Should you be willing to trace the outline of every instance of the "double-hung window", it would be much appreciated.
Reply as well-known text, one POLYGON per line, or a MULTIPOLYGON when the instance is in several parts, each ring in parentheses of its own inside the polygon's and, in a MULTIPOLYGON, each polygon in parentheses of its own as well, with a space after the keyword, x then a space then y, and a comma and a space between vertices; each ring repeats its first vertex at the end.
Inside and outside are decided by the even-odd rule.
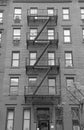
POLYGON ((3 23, 3 12, 0 12, 0 23, 3 23))
POLYGON ((53 66, 51 65, 55 65, 55 53, 53 52, 48 52, 48 65, 53 66))
POLYGON ((82 30, 83 42, 84 40, 84 27, 82 30))
POLYGON ((13 95, 17 95, 18 93, 19 80, 19 77, 11 77, 10 80, 10 94, 13 95))
POLYGON ((74 77, 68 77, 67 76, 66 81, 67 88, 71 90, 72 89, 73 89, 74 77))
POLYGON ((20 56, 20 52, 14 52, 16 51, 12 52, 12 67, 19 67, 20 56))
POLYGON ((37 13, 38 9, 36 8, 31 8, 30 11, 30 15, 34 16, 38 14, 37 13))
POLYGON ((16 22, 20 22, 22 13, 22 9, 20 8, 15 8, 14 11, 14 19, 16 22))
POLYGON ((37 29, 30 29, 30 40, 34 40, 37 35, 37 29))
POLYGON ((53 16, 54 14, 54 9, 53 8, 49 8, 47 9, 48 13, 48 16, 53 16))
POLYGON ((13 30, 13 40, 16 41, 20 41, 21 37, 21 28, 16 28, 14 29, 13 30))
POLYGON ((30 55, 29 59, 30 57, 29 61, 31 66, 35 64, 36 60, 37 52, 30 52, 30 53, 29 57, 30 55))
POLYGON ((64 43, 71 43, 71 34, 70 29, 66 28, 68 29, 64 29, 64 43))
POLYGON ((7 112, 7 121, 6 130, 14 130, 14 109, 9 109, 7 112))
POLYGON ((30 130, 30 110, 26 109, 24 109, 24 115, 23 122, 24 120, 23 125, 23 130, 30 130))
POLYGON ((48 40, 54 40, 54 29, 48 29, 48 40))
POLYGON ((49 90, 49 94, 53 95, 53 94, 57 93, 55 92, 56 90, 55 91, 56 85, 56 79, 54 78, 49 78, 48 81, 49 90))
POLYGON ((69 20, 70 18, 69 8, 63 8, 62 12, 63 10, 63 20, 69 20))
POLYGON ((84 20, 84 8, 82 8, 80 9, 81 13, 81 20, 84 20))
POLYGON ((71 51, 69 52, 65 52, 65 66, 68 67, 72 67, 73 65, 72 52, 71 51))

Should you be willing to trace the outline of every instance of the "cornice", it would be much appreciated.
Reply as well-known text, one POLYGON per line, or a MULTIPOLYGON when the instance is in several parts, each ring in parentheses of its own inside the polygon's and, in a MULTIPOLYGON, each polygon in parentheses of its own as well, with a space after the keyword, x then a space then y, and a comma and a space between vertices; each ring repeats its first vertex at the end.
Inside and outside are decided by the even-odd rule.
POLYGON ((73 1, 71 0, 13 0, 14 3, 71 3, 73 1))

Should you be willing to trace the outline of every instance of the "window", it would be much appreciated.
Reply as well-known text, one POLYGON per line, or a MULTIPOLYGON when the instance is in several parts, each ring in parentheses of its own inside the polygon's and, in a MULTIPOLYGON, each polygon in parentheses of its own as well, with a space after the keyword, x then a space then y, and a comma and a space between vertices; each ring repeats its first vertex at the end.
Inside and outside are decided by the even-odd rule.
POLYGON ((18 41, 20 40, 21 36, 21 29, 19 28, 17 29, 13 29, 13 40, 18 41))
POLYGON ((34 40, 37 35, 37 29, 30 29, 30 40, 34 40))
POLYGON ((7 125, 6 130, 14 130, 14 109, 9 109, 7 112, 7 125))
POLYGON ((0 23, 3 23, 3 12, 0 12, 0 23))
POLYGON ((38 9, 36 8, 31 8, 30 10, 30 14, 33 15, 37 15, 37 13, 38 9))
POLYGON ((70 43, 71 42, 70 29, 64 29, 64 43, 70 43))
POLYGON ((17 77, 11 77, 10 80, 10 94, 17 95, 18 93, 19 80, 19 78, 17 77))
POLYGON ((65 52, 65 66, 68 67, 72 67, 73 66, 72 59, 72 52, 65 52))
POLYGON ((30 110, 26 109, 24 111, 24 119, 23 130, 30 130, 30 110))
POLYGON ((17 20, 18 23, 21 19, 21 15, 22 11, 21 8, 15 8, 14 11, 14 20, 17 20))
POLYGON ((71 89, 73 87, 74 79, 73 77, 67 77, 66 79, 66 83, 68 90, 70 88, 71 89))
POLYGON ((47 8, 48 14, 48 16, 53 16, 54 14, 54 9, 53 8, 49 8, 48 10, 47 8))
POLYGON ((48 81, 49 90, 49 94, 55 94, 55 90, 56 84, 55 78, 49 78, 48 81))
POLYGON ((82 30, 83 42, 84 40, 84 29, 82 29, 82 30))
POLYGON ((20 52, 12 52, 12 67, 19 67, 20 54, 20 52))
POLYGON ((53 40, 54 38, 54 29, 48 29, 48 40, 53 40))
POLYGON ((2 34, 2 32, 0 32, 0 46, 1 46, 2 34))
POLYGON ((71 110, 72 116, 72 120, 73 130, 80 130, 80 124, 79 120, 80 120, 79 108, 77 107, 72 107, 71 110))
POLYGON ((30 64, 31 66, 35 64, 36 60, 36 57, 37 53, 35 52, 30 52, 30 64))
POLYGON ((69 14, 70 16, 69 12, 69 8, 63 8, 63 20, 69 20, 70 18, 70 17, 69 14))
POLYGON ((48 65, 52 65, 50 66, 55 65, 55 56, 54 52, 48 52, 48 65))
POLYGON ((84 18, 84 8, 81 8, 81 20, 83 20, 84 18))
POLYGON ((35 77, 29 77, 29 82, 34 83, 32 82, 36 82, 37 78, 35 77))

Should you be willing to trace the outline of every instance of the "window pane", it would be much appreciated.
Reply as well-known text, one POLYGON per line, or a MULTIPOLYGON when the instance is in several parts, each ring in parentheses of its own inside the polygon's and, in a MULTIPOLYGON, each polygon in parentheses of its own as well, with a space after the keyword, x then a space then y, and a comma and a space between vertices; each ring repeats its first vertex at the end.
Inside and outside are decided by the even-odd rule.
POLYGON ((21 14, 21 9, 15 9, 15 14, 21 14))
POLYGON ((37 60, 30 60, 30 65, 34 65, 36 61, 37 60))
POLYGON ((11 78, 11 85, 15 85, 13 86, 18 85, 18 80, 20 79, 16 78, 11 78))
POLYGON ((64 35, 69 36, 70 34, 70 30, 64 30, 64 35))
POLYGON ((63 9, 63 14, 69 14, 69 9, 63 9))
POLYGON ((37 14, 37 9, 30 9, 30 14, 33 15, 37 14))
POLYGON ((67 83, 67 87, 69 87, 73 85, 73 80, 75 79, 71 78, 72 79, 68 78, 66 79, 67 83))
POLYGON ((67 60, 66 63, 66 67, 70 66, 71 68, 72 66, 72 61, 71 60, 67 60))
POLYGON ((84 9, 81 9, 81 14, 84 14, 84 9))
POLYGON ((64 37, 64 42, 70 42, 70 37, 64 37))
POLYGON ((69 15, 63 15, 63 19, 66 20, 70 19, 69 18, 69 15))
POLYGON ((21 29, 14 29, 14 35, 20 35, 21 29))
POLYGON ((54 87, 49 87, 49 94, 55 94, 55 87, 53 86, 54 87))
POLYGON ((13 59, 19 59, 19 53, 13 53, 13 59))
POLYGON ((55 86, 55 79, 49 79, 49 86, 55 86))
POLYGON ((19 65, 19 61, 17 60, 13 60, 13 62, 12 66, 14 67, 18 67, 19 65))
POLYGON ((24 112, 24 119, 30 119, 30 111, 26 110, 24 112))
POLYGON ((54 53, 48 53, 48 58, 50 59, 54 59, 54 53))
POLYGON ((13 120, 8 120, 7 129, 8 130, 13 130, 13 120))
POLYGON ((30 59, 36 59, 36 53, 30 53, 30 59))
POLYGON ((48 9, 48 15, 53 16, 54 12, 54 10, 52 9, 48 9))
POLYGON ((0 13, 0 18, 4 17, 3 16, 3 13, 0 13))
POLYGON ((30 126, 30 120, 24 120, 24 130, 29 130, 30 126))
POLYGON ((29 82, 36 82, 37 78, 29 78, 29 82))
POLYGON ((70 53, 66 53, 65 56, 66 59, 72 59, 72 54, 70 53))
POLYGON ((18 94, 18 86, 16 87, 10 87, 10 94, 14 95, 18 94))
POLYGON ((11 112, 8 112, 8 119, 13 119, 13 113, 14 115, 13 111, 9 111, 11 112))
POLYGON ((48 63, 48 65, 55 65, 55 61, 53 60, 49 60, 48 63))

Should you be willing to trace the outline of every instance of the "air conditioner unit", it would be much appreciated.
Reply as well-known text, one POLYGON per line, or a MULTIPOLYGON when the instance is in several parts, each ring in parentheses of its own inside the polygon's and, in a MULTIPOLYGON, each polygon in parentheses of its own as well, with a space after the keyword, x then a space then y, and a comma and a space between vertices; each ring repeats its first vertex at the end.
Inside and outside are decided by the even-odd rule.
POLYGON ((14 21, 16 23, 20 23, 20 19, 19 16, 15 16, 14 21))

